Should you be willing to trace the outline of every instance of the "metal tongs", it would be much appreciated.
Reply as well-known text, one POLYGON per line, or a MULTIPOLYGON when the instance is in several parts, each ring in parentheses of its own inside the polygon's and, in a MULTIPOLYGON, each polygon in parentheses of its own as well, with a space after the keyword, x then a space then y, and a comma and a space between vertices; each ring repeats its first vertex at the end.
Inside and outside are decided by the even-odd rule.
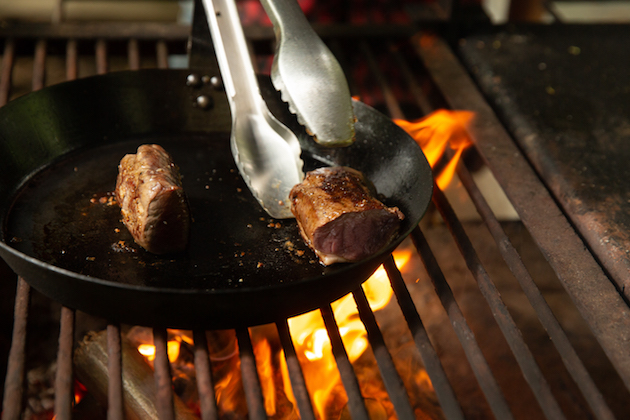
POLYGON ((281 92, 282 99, 289 104, 291 112, 297 115, 299 121, 315 139, 319 143, 325 146, 347 146, 353 143, 355 134, 354 127, 355 120, 349 88, 344 73, 336 58, 315 32, 307 20, 296 0, 260 0, 274 26, 277 43, 271 74, 274 87, 281 92))
POLYGON ((247 46, 236 6, 233 0, 203 0, 224 85, 232 113, 231 150, 236 163, 242 176, 252 193, 269 215, 275 218, 293 218, 288 198, 291 188, 302 181, 303 176, 300 144, 295 134, 273 116, 262 98, 247 46))
MULTIPOLYGON (((292 217, 288 198, 291 188, 303 179, 303 163, 300 157, 301 150, 296 135, 275 118, 268 109, 262 97, 252 65, 236 5, 234 0, 203 0, 216 54, 232 113, 231 148, 238 168, 248 186, 263 208, 274 218, 285 218, 292 217)), ((263 0, 263 4, 274 24, 278 45, 272 69, 272 81, 293 113, 297 114, 298 120, 319 143, 329 146, 346 146, 354 141, 354 116, 348 87, 343 71, 332 54, 310 26, 295 0, 263 0)))

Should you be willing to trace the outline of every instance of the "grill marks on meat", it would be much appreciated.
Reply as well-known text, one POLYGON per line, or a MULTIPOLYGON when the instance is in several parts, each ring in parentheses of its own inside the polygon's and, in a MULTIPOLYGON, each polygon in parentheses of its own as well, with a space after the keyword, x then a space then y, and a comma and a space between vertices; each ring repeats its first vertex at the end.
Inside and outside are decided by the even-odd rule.
POLYGON ((141 145, 135 154, 126 154, 120 162, 115 193, 120 206, 123 222, 137 243, 151 253, 164 254, 184 251, 187 247, 190 224, 190 216, 188 204, 182 186, 179 170, 168 153, 160 145, 141 145))
POLYGON ((373 196, 362 173, 348 167, 326 167, 307 173, 303 183, 294 186, 290 194, 291 209, 296 218, 305 242, 314 250, 324 265, 329 265, 338 262, 355 262, 370 256, 377 252, 391 241, 398 231, 400 223, 404 216, 397 207, 389 208, 373 196))

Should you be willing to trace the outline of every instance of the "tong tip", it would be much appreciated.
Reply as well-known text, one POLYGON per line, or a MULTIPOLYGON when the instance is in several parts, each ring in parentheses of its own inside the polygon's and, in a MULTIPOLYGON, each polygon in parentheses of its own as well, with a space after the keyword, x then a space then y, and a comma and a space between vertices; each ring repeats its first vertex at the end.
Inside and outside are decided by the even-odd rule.
POLYGON ((280 92, 282 101, 288 104, 289 111, 297 117, 298 123, 305 127, 307 134, 313 137, 314 141, 326 147, 347 147, 355 142, 355 128, 356 118, 353 111, 352 100, 348 92, 334 92, 327 94, 323 93, 319 98, 315 98, 298 95, 294 98, 278 73, 272 73, 272 82, 276 90, 280 92), (321 98, 328 98, 328 101, 322 101, 321 98))

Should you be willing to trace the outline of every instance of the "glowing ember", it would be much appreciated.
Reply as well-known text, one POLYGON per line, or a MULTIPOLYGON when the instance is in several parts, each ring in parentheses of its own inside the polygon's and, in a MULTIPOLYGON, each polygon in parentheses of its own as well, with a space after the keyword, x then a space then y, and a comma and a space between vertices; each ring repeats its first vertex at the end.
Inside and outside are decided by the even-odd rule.
POLYGON ((86 388, 83 384, 76 380, 74 382, 74 401, 75 405, 79 403, 87 393, 87 389, 86 388))
POLYGON ((142 344, 138 346, 138 351, 149 360, 153 362, 155 355, 155 346, 148 344, 142 344))
POLYGON ((435 179, 440 189, 445 189, 454 175, 457 163, 464 150, 472 144, 467 132, 467 127, 474 117, 474 113, 467 111, 454 111, 442 109, 436 111, 421 119, 411 122, 398 119, 394 121, 419 143, 431 167, 435 166, 445 152, 447 145, 456 152, 447 165, 435 179))
MULTIPOLYGON (((179 355, 180 341, 168 341, 167 346, 167 350, 169 361, 173 362, 177 359, 179 355)), ((142 344, 138 346, 138 350, 141 354, 147 358, 147 360, 152 362, 155 358, 155 346, 148 344, 142 344)))
MULTIPOLYGON (((192 344, 192 340, 186 336, 178 334, 176 330, 169 330, 169 333, 175 337, 167 342, 167 352, 169 360, 172 363, 178 359, 180 350, 181 342, 186 341, 190 344, 192 344)), ((155 352, 156 350, 154 345, 146 343, 138 344, 137 350, 151 363, 155 358, 155 352)))

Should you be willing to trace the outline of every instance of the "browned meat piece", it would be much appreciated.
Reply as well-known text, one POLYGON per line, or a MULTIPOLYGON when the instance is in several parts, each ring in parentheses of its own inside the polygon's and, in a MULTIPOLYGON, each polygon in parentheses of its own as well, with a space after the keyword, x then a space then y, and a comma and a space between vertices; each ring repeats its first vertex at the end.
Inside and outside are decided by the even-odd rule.
POLYGON ((187 245, 190 223, 189 209, 182 186, 178 167, 174 164, 170 155, 160 145, 143 145, 138 148, 137 154, 126 154, 120 162, 115 193, 121 209, 123 222, 130 232, 136 242, 148 251, 157 254, 163 254, 184 251, 187 245))
POLYGON ((398 231, 400 222, 405 217, 396 207, 388 208, 371 194, 363 175, 354 169, 343 167, 328 167, 309 172, 302 183, 295 186, 290 193, 291 209, 297 220, 302 235, 306 242, 316 253, 325 266, 338 262, 354 262, 365 258, 375 253, 390 242, 398 231))

